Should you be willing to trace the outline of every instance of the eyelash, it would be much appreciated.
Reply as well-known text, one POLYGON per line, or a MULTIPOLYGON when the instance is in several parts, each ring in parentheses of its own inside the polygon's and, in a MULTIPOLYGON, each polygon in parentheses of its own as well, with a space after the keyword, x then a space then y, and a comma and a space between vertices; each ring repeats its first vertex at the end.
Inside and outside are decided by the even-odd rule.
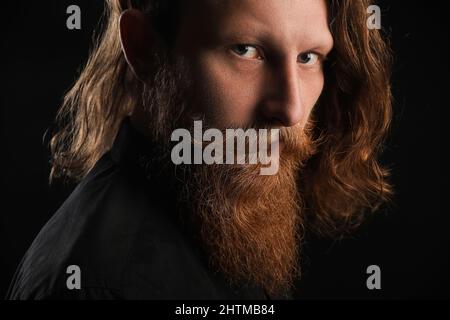
MULTIPOLYGON (((263 60, 264 58, 264 56, 261 49, 258 46, 250 44, 234 44, 236 45, 232 45, 230 49, 234 54, 242 58, 243 56, 236 52, 238 51, 234 50, 239 48, 237 47, 250 47, 255 48, 258 54, 258 56, 257 60, 263 60)), ((250 58, 244 58, 246 59, 253 60, 250 58)))
MULTIPOLYGON (((236 49, 239 47, 251 47, 256 49, 258 53, 259 57, 258 56, 257 60, 264 60, 264 55, 261 51, 260 47, 256 45, 248 44, 242 43, 244 44, 237 44, 233 45, 230 49, 233 53, 239 57, 249 60, 254 60, 251 58, 246 58, 236 52, 235 48, 236 49)), ((298 56, 299 59, 302 55, 313 54, 317 56, 317 60, 322 64, 323 64, 323 62, 327 60, 327 57, 322 54, 319 53, 314 51, 309 51, 301 53, 298 56)), ((303 65, 307 65, 305 62, 303 65)))
MULTIPOLYGON (((322 63, 324 61, 323 57, 324 56, 318 53, 313 51, 309 51, 309 52, 302 53, 298 55, 298 59, 296 60, 300 60, 301 56, 306 55, 312 54, 316 56, 317 56, 317 62, 312 65, 314 65, 318 62, 322 63)), ((304 63, 304 65, 307 65, 307 63, 304 63)))

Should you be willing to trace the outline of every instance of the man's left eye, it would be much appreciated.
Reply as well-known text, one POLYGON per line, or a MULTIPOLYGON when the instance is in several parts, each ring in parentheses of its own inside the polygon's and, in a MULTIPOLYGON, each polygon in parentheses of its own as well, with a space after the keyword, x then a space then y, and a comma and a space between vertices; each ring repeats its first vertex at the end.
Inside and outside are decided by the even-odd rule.
POLYGON ((319 55, 315 53, 311 52, 306 52, 308 53, 303 53, 298 56, 298 62, 305 65, 311 66, 316 64, 316 63, 319 59, 319 55))

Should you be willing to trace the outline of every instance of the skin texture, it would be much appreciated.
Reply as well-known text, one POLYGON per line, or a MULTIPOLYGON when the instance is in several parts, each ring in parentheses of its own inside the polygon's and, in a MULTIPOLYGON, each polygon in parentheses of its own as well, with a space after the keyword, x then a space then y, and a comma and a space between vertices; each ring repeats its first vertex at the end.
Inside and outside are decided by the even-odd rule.
MULTIPOLYGON (((333 47, 333 39, 328 26, 327 11, 325 1, 309 0, 241 0, 211 1, 201 0, 187 10, 183 16, 178 37, 176 42, 175 53, 187 60, 192 73, 195 96, 193 112, 198 112, 205 116, 211 126, 218 128, 245 127, 256 124, 274 128, 289 127, 297 125, 304 126, 323 89, 324 79, 322 64, 323 60, 333 47)), ((127 59, 135 73, 146 72, 143 52, 150 52, 155 44, 155 36, 150 32, 141 32, 148 25, 136 10, 129 10, 122 15, 121 24, 122 43, 127 59)))

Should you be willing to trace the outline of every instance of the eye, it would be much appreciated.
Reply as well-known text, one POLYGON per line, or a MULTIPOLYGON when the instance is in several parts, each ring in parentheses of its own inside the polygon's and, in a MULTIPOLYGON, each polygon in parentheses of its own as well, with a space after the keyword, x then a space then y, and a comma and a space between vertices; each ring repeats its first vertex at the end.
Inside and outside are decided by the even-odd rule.
POLYGON ((311 52, 305 52, 307 53, 303 53, 298 56, 298 62, 305 65, 311 66, 316 64, 316 63, 319 59, 319 55, 315 53, 311 52))
POLYGON ((257 47, 251 45, 243 44, 238 44, 231 47, 232 52, 241 57, 248 59, 262 59, 262 58, 259 51, 257 47))

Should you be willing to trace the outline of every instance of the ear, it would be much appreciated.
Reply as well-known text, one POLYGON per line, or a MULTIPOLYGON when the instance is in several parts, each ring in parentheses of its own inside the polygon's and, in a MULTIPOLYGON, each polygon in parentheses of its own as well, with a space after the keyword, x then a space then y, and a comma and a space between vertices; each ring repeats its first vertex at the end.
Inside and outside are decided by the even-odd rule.
POLYGON ((155 33, 149 20, 143 13, 135 9, 128 9, 122 13, 119 20, 120 36, 122 48, 127 61, 134 74, 143 82, 151 72, 152 60, 152 54, 154 50, 156 38, 155 33))

